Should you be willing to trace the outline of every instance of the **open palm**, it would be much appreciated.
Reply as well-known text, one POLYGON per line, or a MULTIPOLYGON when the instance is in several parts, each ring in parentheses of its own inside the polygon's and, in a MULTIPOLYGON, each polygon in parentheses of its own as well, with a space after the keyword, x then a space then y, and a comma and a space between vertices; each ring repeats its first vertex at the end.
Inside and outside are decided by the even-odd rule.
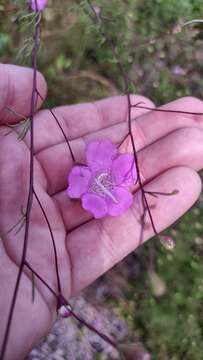
MULTIPOLYGON (((141 227, 140 222, 140 189, 134 189, 134 204, 126 213, 117 218, 108 217, 101 220, 91 219, 91 215, 82 209, 79 202, 69 199, 66 193, 68 173, 73 164, 67 144, 57 124, 48 109, 37 112, 34 119, 35 144, 34 187, 50 222, 56 244, 63 295, 68 298, 89 284, 133 250, 139 245, 141 227)), ((201 187, 201 181, 196 171, 203 167, 203 118, 199 116, 149 111, 134 108, 132 112, 134 137, 142 178, 149 190, 169 192, 178 189, 178 195, 155 198, 149 197, 149 202, 153 205, 152 214, 157 231, 163 230, 181 216, 195 201, 199 195, 201 187)), ((8 129, 6 123, 14 123, 20 120, 4 109, 6 105, 24 116, 29 115, 30 97, 32 86, 32 70, 0 64, 1 83, 0 92, 1 98, 0 111, 0 234, 5 233, 22 217, 21 210, 26 208, 29 183, 29 133, 21 142, 17 141, 16 130, 6 136, 8 129)), ((60 107, 53 109, 69 140, 77 162, 84 162, 85 145, 89 140, 104 137, 110 138, 114 143, 119 143, 127 133, 127 102, 125 96, 119 96, 92 103, 60 107)), ((7 349, 7 359, 18 359, 23 357, 41 337, 47 333, 55 316, 55 299, 42 283, 35 280, 35 299, 32 303, 32 291, 31 272, 25 268, 20 287, 7 349)), ((27 260, 34 270, 43 277, 57 293, 57 283, 52 242, 47 225, 38 203, 34 197, 30 227, 27 260)), ((0 307, 1 328, 0 333, 0 344, 2 340, 22 251, 24 228, 15 234, 15 230, 7 234, 0 243, 0 282, 1 286, 0 307)), ((193 98, 183 98, 166 105, 165 109, 203 112, 203 102, 193 98)), ((132 101, 136 103, 142 100, 148 108, 154 106, 149 100, 140 96, 132 96, 132 101)), ((38 90, 45 97, 46 87, 43 78, 38 75, 38 90)), ((153 229, 149 226, 144 231, 144 241, 153 236, 153 229)), ((127 139, 121 147, 121 151, 131 151, 130 143, 127 139)))

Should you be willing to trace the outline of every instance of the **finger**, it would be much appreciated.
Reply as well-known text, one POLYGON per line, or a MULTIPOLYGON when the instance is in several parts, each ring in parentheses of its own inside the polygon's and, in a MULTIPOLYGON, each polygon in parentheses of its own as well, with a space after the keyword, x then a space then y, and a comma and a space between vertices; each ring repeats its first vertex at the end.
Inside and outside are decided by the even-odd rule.
MULTIPOLYGON (((139 221, 140 215, 137 204, 140 198, 140 192, 137 192, 134 199, 134 206, 119 218, 107 218, 102 221, 94 220, 90 223, 86 224, 70 233, 67 237, 67 248, 71 259, 72 267, 72 294, 80 290, 89 284, 136 248, 139 244, 140 238, 141 226, 139 221)), ((201 188, 201 181, 198 175, 193 170, 183 167, 177 167, 169 170, 155 179, 147 185, 147 189, 151 191, 160 191, 169 192, 176 188, 180 189, 178 195, 167 197, 160 197, 154 201, 156 206, 151 210, 154 223, 158 232, 163 230, 170 225, 186 212, 198 198, 201 188)), ((143 237, 144 241, 148 240, 153 234, 152 226, 148 226, 143 231, 143 237)))
MULTIPOLYGON (((152 143, 158 139, 177 129, 185 127, 195 127, 203 130, 203 115, 198 115, 203 112, 203 101, 193 97, 184 97, 171 102, 139 116, 132 121, 132 129, 135 145, 137 151, 152 143), (184 111, 184 113, 178 113, 175 111, 184 111), (199 114, 197 115, 193 114, 192 112, 199 114), (191 112, 187 114, 186 112, 191 112)), ((117 124, 101 131, 92 134, 87 136, 88 140, 97 136, 104 136, 111 138, 113 142, 120 143, 125 137, 128 132, 128 124, 124 123, 117 124)), ((128 151, 131 140, 129 136, 122 145, 122 151, 128 151)), ((84 137, 85 141, 86 137, 84 137)))
MULTIPOLYGON (((127 120, 128 116, 128 103, 127 96, 115 96, 108 98, 90 103, 59 107, 55 109, 56 113, 63 118, 66 126, 68 126, 69 132, 69 138, 72 139, 77 138, 86 134, 94 132, 98 130, 127 120)), ((140 103, 147 104, 153 108, 154 106, 153 102, 149 99, 143 96, 137 95, 131 95, 130 98, 132 103, 140 103)), ((149 111, 145 109, 139 109, 131 108, 131 115, 132 119, 133 119, 149 111)))
MULTIPOLYGON (((202 161, 203 131, 197 128, 185 128, 185 130, 179 129, 156 142, 146 147, 146 150, 140 151, 138 155, 139 164, 143 169, 151 169, 151 176, 155 176, 159 173, 159 169, 163 167, 165 171, 167 168, 178 164, 193 167, 198 170, 200 166, 196 166, 196 158, 198 162, 202 161), (155 163, 155 166, 149 165, 155 163), (184 156, 184 161, 182 160, 184 156)), ((67 187, 67 175, 71 169, 72 163, 69 154, 65 149, 65 144, 60 144, 41 153, 37 156, 47 176, 49 193, 52 194, 57 193, 63 190, 67 187)), ((85 161, 85 149, 86 143, 89 139, 86 142, 81 139, 74 140, 72 144, 73 151, 76 155, 77 162, 84 163, 85 161)), ((121 148, 121 152, 132 152, 132 147, 129 143, 127 147, 125 143, 121 148)), ((143 175, 147 181, 148 175, 143 175)), ((147 170, 142 171, 147 174, 147 170)))
MULTIPOLYGON (((95 133, 102 129, 106 129, 111 126, 111 131, 119 136, 118 142, 124 138, 128 131, 128 125, 126 121, 128 108, 126 96, 119 96, 106 99, 90 104, 82 104, 63 107, 64 111, 60 111, 61 108, 54 109, 54 113, 59 121, 68 139, 74 139, 80 136, 87 136, 91 132, 95 133), (118 129, 114 128, 117 123, 118 129)), ((140 148, 147 143, 153 142, 158 138, 175 129, 185 126, 199 126, 203 127, 203 117, 199 115, 190 115, 166 112, 160 112, 152 111, 149 117, 145 116, 149 112, 147 109, 131 108, 132 119, 138 119, 132 122, 133 133, 136 135, 136 146, 140 148)), ((55 120, 48 110, 44 110, 38 113, 35 119, 35 130, 38 135, 35 139, 35 153, 64 141, 64 137, 60 129, 55 120)), ((203 102, 195 98, 189 97, 185 97, 163 106, 158 110, 173 111, 178 110, 194 112, 198 113, 203 112, 203 102)), ((134 105, 141 101, 143 106, 153 108, 154 106, 149 99, 139 96, 132 95, 131 100, 134 105)), ((29 145, 29 137, 24 139, 29 145)))
MULTIPOLYGON (((123 122, 126 122, 128 116, 127 97, 125 96, 116 96, 94 102, 60 107, 53 109, 53 112, 62 127, 65 134, 68 139, 74 139, 113 125, 123 122)), ((64 142, 64 136, 52 114, 51 114, 49 110, 43 110, 38 113, 35 118, 35 132, 37 133, 37 137, 35 137, 35 153, 43 150, 51 146, 64 142)), ((132 95, 131 98, 134 103, 142 102, 149 106, 154 107, 153 103, 148 99, 142 96, 132 95)), ((132 109, 131 113, 132 119, 150 111, 145 109, 132 109)), ((25 136, 25 142, 29 145, 30 138, 25 136)))
MULTIPOLYGON (((174 130, 183 127, 195 127, 203 129, 203 117, 200 116, 176 114, 172 113, 161 113, 153 111, 137 118, 132 124, 133 135, 136 149, 137 151, 145 147, 174 130)), ((72 166, 72 159, 66 143, 62 143, 44 150, 37 154, 38 158, 46 172, 50 186, 49 190, 51 194, 56 193, 64 189, 67 183, 67 174, 72 166)), ((122 123, 109 127, 70 142, 71 147, 77 161, 80 162, 85 162, 85 149, 86 143, 92 139, 106 137, 111 139, 115 143, 120 143, 128 131, 127 122, 122 123)), ((184 109, 194 109, 197 111, 203 111, 203 102, 194 98, 183 98, 166 105, 164 108, 165 110, 184 109)), ((129 138, 123 143, 121 151, 124 152, 132 151, 129 138)))
MULTIPOLYGON (((33 75, 33 69, 17 66, 6 64, 0 64, 0 76, 1 80, 0 85, 0 124, 10 123, 14 123, 21 118, 25 116, 29 115, 30 109, 30 104, 32 91, 33 75), (13 111, 8 111, 8 108, 13 111)), ((37 86, 44 98, 46 96, 47 88, 45 80, 42 75, 38 71, 37 76, 37 86)), ((42 104, 41 99, 38 98, 37 108, 42 104)))
MULTIPOLYGON (((153 178, 170 168, 178 166, 187 166, 192 168, 197 171, 203 168, 203 132, 197 128, 182 128, 171 133, 138 152, 138 160, 139 168, 143 184, 147 183, 153 178)), ((76 200, 74 201, 69 199, 65 190, 54 195, 53 198, 57 203, 61 212, 67 231, 91 219, 91 215, 82 209, 80 201, 76 200)))
POLYGON ((170 168, 177 166, 187 166, 197 171, 201 170, 203 167, 203 131, 197 128, 191 128, 182 128, 175 131, 162 138, 138 152, 138 162, 142 178, 144 182, 147 182, 164 171, 170 168))
MULTIPOLYGON (((153 142, 178 128, 187 127, 197 127, 203 129, 203 115, 196 115, 192 113, 203 113, 203 102, 197 98, 191 97, 183 97, 160 107, 158 110, 164 110, 163 112, 159 111, 152 111, 138 118, 132 125, 132 129, 137 150, 140 149, 147 145, 151 144, 153 142), (179 111, 190 112, 192 114, 181 113, 177 113, 174 111, 179 111)), ((129 143, 129 139, 126 143, 127 147, 129 143)))

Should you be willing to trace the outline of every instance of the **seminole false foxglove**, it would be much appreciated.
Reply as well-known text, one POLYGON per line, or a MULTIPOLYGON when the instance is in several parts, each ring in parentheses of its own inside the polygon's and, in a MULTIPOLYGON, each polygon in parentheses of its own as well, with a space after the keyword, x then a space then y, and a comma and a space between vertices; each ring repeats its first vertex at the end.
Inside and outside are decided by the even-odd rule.
POLYGON ((69 185, 67 191, 69 197, 75 199, 81 199, 82 207, 93 215, 94 218, 101 218, 107 215, 114 216, 118 216, 125 212, 133 203, 133 196, 128 189, 131 185, 135 184, 137 179, 137 175, 135 163, 133 155, 128 153, 123 154, 119 154, 116 145, 112 143, 109 139, 92 140, 86 147, 86 159, 87 165, 74 165, 68 177, 69 185))

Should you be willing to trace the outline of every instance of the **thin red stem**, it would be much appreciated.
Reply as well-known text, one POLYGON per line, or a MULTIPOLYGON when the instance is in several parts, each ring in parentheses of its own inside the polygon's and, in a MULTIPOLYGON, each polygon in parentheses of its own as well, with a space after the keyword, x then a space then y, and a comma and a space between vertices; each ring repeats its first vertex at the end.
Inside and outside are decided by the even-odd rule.
MULTIPOLYGON (((60 123, 56 115, 55 114, 53 109, 50 108, 48 109, 54 118, 60 129, 64 137, 66 142, 71 155, 72 160, 75 164, 76 160, 74 154, 71 147, 70 142, 67 137, 64 130, 63 129, 63 128, 60 123)), ((38 95, 41 99, 43 101, 45 100, 36 88, 36 91, 38 95)))
POLYGON ((88 323, 74 312, 74 311, 65 305, 65 306, 69 312, 70 312, 72 316, 82 324, 98 335, 101 338, 108 343, 118 351, 118 345, 111 339, 106 335, 102 333, 93 326, 92 325, 88 323))
MULTIPOLYGON (((113 56, 116 60, 117 65, 123 79, 124 83, 124 93, 125 93, 127 97, 128 107, 128 134, 130 137, 136 167, 138 179, 138 181, 142 195, 143 209, 147 209, 152 227, 155 234, 156 235, 158 234, 153 219, 148 203, 142 183, 140 173, 138 162, 137 153, 136 149, 132 132, 132 128, 131 109, 133 106, 131 103, 130 95, 129 90, 129 80, 128 75, 125 70, 117 55, 117 52, 115 47, 113 43, 106 35, 102 28, 102 19, 100 14, 97 14, 90 0, 86 0, 89 5, 94 15, 95 23, 99 26, 99 30, 101 34, 109 45, 112 51, 113 56)), ((137 104, 136 104, 138 108, 141 105, 137 104)))
POLYGON ((43 283, 56 298, 57 299, 58 299, 58 295, 45 280, 31 267, 27 261, 25 261, 24 264, 36 277, 37 278, 43 283))
POLYGON ((54 237, 53 232, 51 228, 51 226, 45 211, 43 207, 39 198, 34 189, 33 188, 33 192, 38 203, 46 221, 50 234, 52 241, 52 242, 54 253, 55 266, 57 279, 58 291, 60 295, 61 293, 61 285, 59 271, 58 259, 57 255, 57 251, 54 237))
POLYGON ((149 106, 144 106, 138 104, 132 105, 130 106, 133 107, 149 110, 159 112, 175 113, 191 115, 195 115, 199 116, 203 115, 203 113, 197 112, 193 112, 178 110, 173 110, 157 108, 147 107, 149 106))
POLYGON ((26 218, 25 225, 25 230, 23 244, 23 248, 17 277, 13 294, 6 327, 1 350, 1 360, 3 360, 5 355, 7 345, 14 311, 18 292, 20 283, 26 258, 27 249, 28 243, 29 227, 30 223, 30 215, 32 207, 33 197, 33 190, 34 168, 34 135, 33 120, 34 116, 36 99, 35 100, 36 95, 37 79, 37 54, 39 45, 40 19, 40 15, 39 13, 35 20, 34 37, 34 45, 32 53, 33 80, 33 85, 32 90, 30 112, 30 173, 29 188, 27 204, 25 218, 26 218))
POLYGON ((119 351, 116 343, 106 335, 102 333, 75 313, 72 309, 72 308, 68 302, 62 294, 57 294, 45 280, 33 269, 27 261, 25 261, 25 264, 28 269, 45 285, 57 300, 60 305, 61 306, 65 306, 66 308, 71 314, 75 319, 88 328, 99 336, 105 341, 115 348, 119 351))

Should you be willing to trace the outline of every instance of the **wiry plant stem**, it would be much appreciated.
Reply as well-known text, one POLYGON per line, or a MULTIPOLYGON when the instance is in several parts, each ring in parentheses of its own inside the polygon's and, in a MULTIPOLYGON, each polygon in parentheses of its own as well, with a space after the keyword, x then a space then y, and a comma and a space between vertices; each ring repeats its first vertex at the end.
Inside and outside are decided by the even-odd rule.
MULTIPOLYGON (((33 178, 34 180, 34 133, 33 122, 34 114, 37 102, 37 95, 43 100, 43 98, 37 89, 37 83, 36 79, 37 71, 37 56, 39 41, 39 34, 40 14, 37 15, 35 20, 34 45, 32 54, 33 76, 33 84, 31 100, 30 123, 30 175, 28 199, 25 215, 25 231, 23 245, 23 249, 18 273, 7 322, 1 353, 1 360, 4 358, 7 344, 14 311, 18 292, 24 266, 26 266, 32 273, 32 277, 34 276, 40 280, 49 290, 54 295, 57 300, 57 304, 58 308, 63 305, 68 309, 74 318, 94 332, 104 340, 118 350, 116 343, 107 336, 99 331, 90 324, 88 324, 85 320, 81 318, 73 311, 68 302, 63 296, 61 292, 61 285, 60 280, 56 246, 52 230, 48 218, 39 198, 34 189, 33 178), (58 295, 47 283, 30 265, 26 260, 26 256, 28 244, 28 240, 30 220, 30 216, 33 200, 33 193, 37 201, 43 214, 48 226, 52 241, 54 251, 54 255, 58 289, 58 295)), ((73 162, 76 162, 75 158, 68 139, 53 110, 49 108, 49 110, 57 123, 62 132, 68 146, 73 162)))
POLYGON ((43 207, 39 198, 34 189, 33 188, 33 192, 38 203, 45 219, 49 230, 52 241, 52 242, 54 253, 55 267, 56 271, 57 281, 58 291, 60 295, 61 293, 61 285, 59 271, 58 259, 57 255, 57 251, 54 237, 52 229, 49 221, 45 211, 43 207))
POLYGON ((199 112, 194 112, 179 110, 173 110, 158 108, 153 108, 151 107, 138 104, 134 104, 134 106, 132 103, 131 107, 135 107, 137 108, 144 109, 157 112, 163 112, 179 114, 193 115, 202 116, 203 114, 203 113, 199 112))
POLYGON ((21 278, 23 273, 23 269, 25 264, 28 244, 28 240, 30 221, 30 216, 32 207, 33 197, 33 190, 34 168, 34 134, 33 121, 35 109, 36 99, 37 75, 37 56, 39 44, 40 20, 41 15, 39 13, 35 20, 34 35, 34 44, 32 54, 33 79, 32 93, 31 97, 30 116, 30 173, 29 188, 27 204, 25 216, 26 219, 25 224, 25 230, 23 244, 23 248, 18 272, 10 308, 5 331, 1 352, 1 360, 4 358, 8 341, 10 329, 12 321, 15 306, 21 278))
MULTIPOLYGON (((69 150, 73 163, 77 162, 76 161, 74 154, 69 141, 62 126, 61 125, 53 109, 50 108, 48 109, 55 120, 61 131, 67 144, 69 150)), ((43 101, 45 100, 36 88, 36 91, 38 95, 41 99, 43 101)))
MULTIPOLYGON (((132 130, 132 125, 131 110, 134 105, 131 102, 131 100, 129 90, 129 80, 128 75, 125 70, 119 58, 118 59, 116 48, 113 42, 106 35, 102 27, 102 19, 100 14, 96 13, 96 12, 90 0, 86 0, 94 16, 95 23, 98 25, 99 30, 101 34, 109 45, 112 51, 112 53, 116 61, 118 68, 123 80, 124 84, 124 93, 126 94, 128 106, 128 116, 127 120, 128 124, 128 133, 125 137, 126 140, 127 136, 128 135, 129 135, 133 151, 134 158, 137 172, 137 179, 142 195, 143 210, 145 213, 145 209, 146 207, 148 213, 153 230, 156 236, 157 235, 158 235, 153 219, 150 208, 148 204, 148 203, 143 185, 141 179, 139 167, 138 162, 137 153, 134 141, 132 130)), ((138 108, 139 106, 140 102, 137 106, 138 108)))
POLYGON ((73 317, 90 330, 94 332, 95 333, 106 342, 108 343, 118 351, 119 351, 118 346, 115 342, 106 335, 102 333, 93 326, 92 325, 88 323, 74 312, 72 309, 72 308, 67 307, 67 305, 64 305, 73 317))
POLYGON ((60 304, 60 306, 65 306, 65 307, 73 317, 83 325, 85 326, 102 338, 102 339, 108 343, 118 351, 119 351, 117 344, 111 339, 109 337, 98 330, 93 326, 87 322, 73 311, 71 306, 62 294, 57 294, 45 280, 35 271, 27 261, 25 261, 25 265, 35 276, 37 278, 45 285, 57 300, 58 304, 60 304))
MULTIPOLYGON (((34 28, 34 44, 32 52, 33 81, 30 111, 29 120, 30 118, 30 170, 29 187, 26 211, 25 214, 25 230, 23 244, 23 249, 16 281, 10 308, 6 326, 0 358, 3 360, 5 354, 16 301, 24 266, 26 266, 36 278, 37 278, 46 286, 56 299, 58 307, 64 305, 72 316, 111 345, 118 350, 117 344, 107 336, 99 331, 75 313, 72 309, 67 300, 63 297, 62 292, 60 279, 56 245, 50 223, 40 200, 34 189, 33 178, 34 180, 34 136, 33 119, 38 96, 43 100, 43 98, 37 89, 37 56, 39 44, 40 18, 42 14, 38 13, 34 19, 35 23, 34 28), (46 221, 51 236, 54 252, 55 265, 58 288, 56 292, 31 266, 27 261, 26 258, 28 243, 31 210, 33 201, 33 195, 34 195, 38 203, 46 221)), ((96 23, 99 27, 99 31, 105 39, 111 49, 124 83, 124 91, 126 95, 128 106, 128 132, 123 141, 125 141, 129 135, 133 151, 138 177, 138 181, 141 193, 143 209, 143 214, 141 227, 142 237, 145 223, 146 212, 148 213, 153 230, 156 235, 158 234, 156 230, 151 211, 146 196, 148 194, 153 196, 164 195, 169 195, 165 193, 145 191, 141 178, 138 161, 137 154, 132 131, 132 126, 131 109, 136 107, 154 111, 178 113, 184 114, 203 115, 202 113, 195 113, 184 111, 176 110, 158 109, 145 106, 140 103, 132 105, 129 90, 130 80, 128 75, 119 59, 115 45, 106 35, 103 29, 102 19, 101 15, 96 12, 90 0, 87 0, 93 14, 96 23)), ((66 141, 71 156, 74 163, 76 162, 70 143, 56 115, 52 109, 48 109, 57 123, 66 141)), ((37 1, 35 0, 36 4, 37 9, 37 1)))

